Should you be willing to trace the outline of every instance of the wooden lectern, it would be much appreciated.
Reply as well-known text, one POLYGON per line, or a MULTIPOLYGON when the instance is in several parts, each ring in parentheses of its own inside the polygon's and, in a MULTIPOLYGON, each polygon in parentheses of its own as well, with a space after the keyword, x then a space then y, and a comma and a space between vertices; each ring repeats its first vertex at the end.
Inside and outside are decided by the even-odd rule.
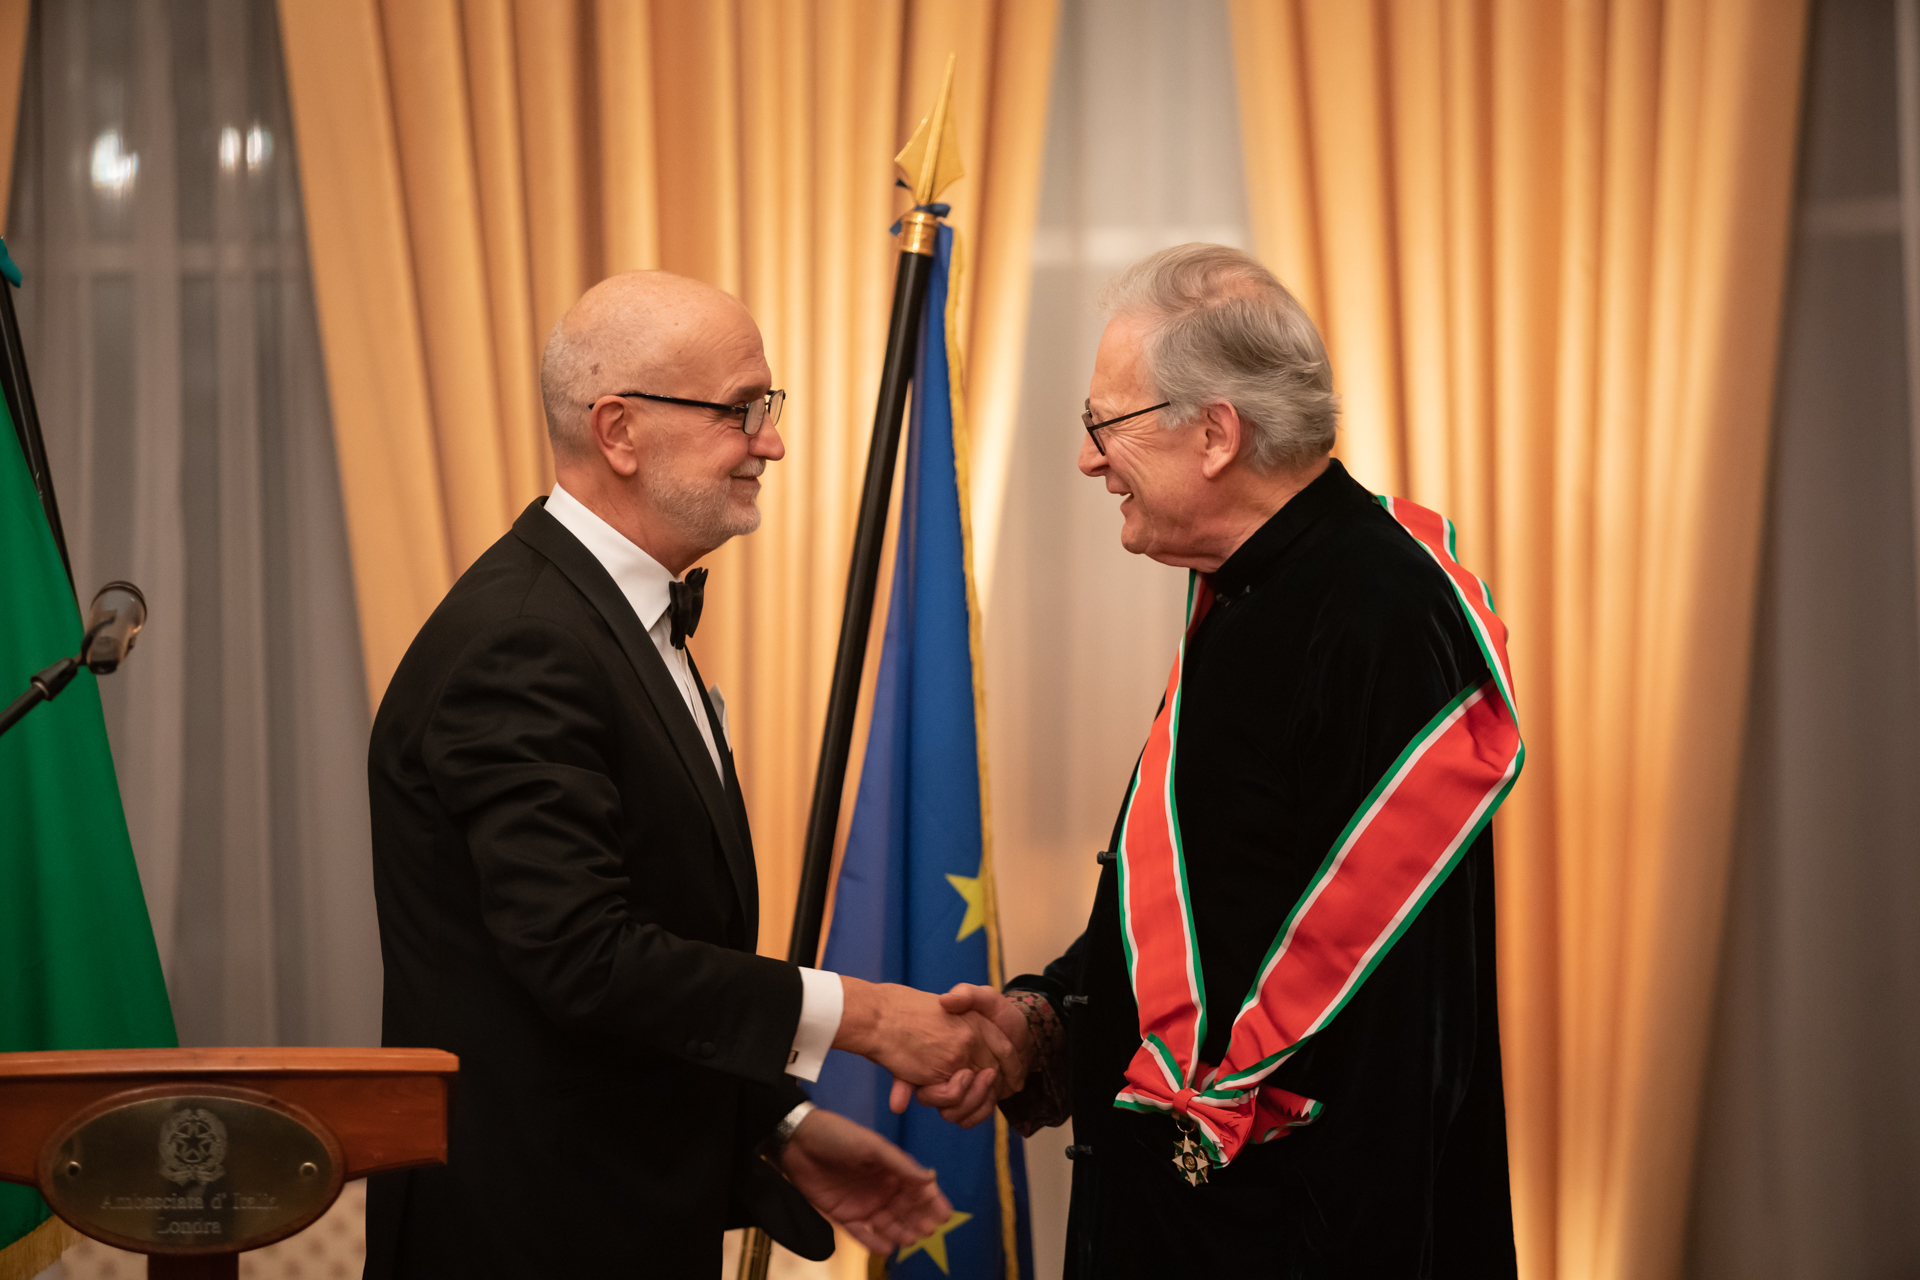
POLYGON ((239 1253, 276 1242, 306 1228, 332 1205, 345 1181, 372 1173, 446 1162, 449 1095, 459 1060, 435 1049, 238 1048, 234 1049, 121 1050, 0 1054, 0 1180, 34 1185, 62 1219, 84 1235, 149 1256, 148 1276, 178 1280, 237 1278, 239 1253))

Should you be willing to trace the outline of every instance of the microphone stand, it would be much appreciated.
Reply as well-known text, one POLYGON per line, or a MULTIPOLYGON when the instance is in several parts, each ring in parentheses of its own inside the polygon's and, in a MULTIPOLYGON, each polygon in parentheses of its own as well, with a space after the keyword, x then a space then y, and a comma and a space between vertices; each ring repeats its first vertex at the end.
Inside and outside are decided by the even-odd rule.
POLYGON ((144 594, 131 582, 117 580, 104 585, 96 594, 78 655, 64 658, 32 676, 27 690, 0 712, 0 735, 8 731, 39 703, 50 701, 63 691, 83 666, 101 677, 116 671, 132 649, 147 616, 144 594), (120 604, 112 603, 115 594, 131 598, 120 604), (95 643, 105 638, 105 645, 95 643))
POLYGON ((69 684, 82 665, 78 656, 64 658, 33 676, 30 680, 28 689, 0 712, 0 734, 7 732, 39 703, 52 700, 69 684))

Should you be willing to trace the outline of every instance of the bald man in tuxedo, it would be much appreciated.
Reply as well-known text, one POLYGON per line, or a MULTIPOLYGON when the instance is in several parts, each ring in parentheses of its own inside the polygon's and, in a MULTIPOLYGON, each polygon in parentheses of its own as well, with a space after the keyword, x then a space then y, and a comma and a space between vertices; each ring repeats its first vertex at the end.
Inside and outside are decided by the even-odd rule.
POLYGON ((917 1085, 985 1075, 1012 1046, 975 1015, 953 1016, 925 993, 844 978, 755 955, 759 905, 751 835, 721 705, 688 649, 703 609, 704 555, 757 527, 764 470, 786 452, 777 425, 782 405, 752 316, 724 292, 662 272, 618 275, 592 288, 554 329, 543 358, 542 387, 558 483, 462 576, 422 629, 396 671, 375 721, 369 762, 376 885, 385 969, 384 1044, 445 1048, 462 1058, 446 1167, 376 1176, 370 1194, 368 1276, 716 1275, 723 1229, 755 1221, 800 1253, 823 1257, 833 1244, 822 1213, 878 1251, 925 1236, 951 1213, 930 1172, 872 1132, 808 1103, 798 1081, 815 1077, 829 1046, 866 1054, 917 1085))

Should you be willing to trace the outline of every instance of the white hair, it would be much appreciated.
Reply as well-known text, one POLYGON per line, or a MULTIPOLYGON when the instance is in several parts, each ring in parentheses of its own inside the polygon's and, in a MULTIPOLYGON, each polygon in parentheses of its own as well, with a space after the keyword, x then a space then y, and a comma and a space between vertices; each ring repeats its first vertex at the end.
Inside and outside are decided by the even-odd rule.
POLYGON ((1145 374, 1169 408, 1163 420, 1169 427, 1190 423, 1208 403, 1226 400, 1252 429, 1249 462, 1261 473, 1301 467, 1328 453, 1334 445, 1338 407, 1323 343, 1315 326, 1295 297, 1258 260, 1241 250, 1214 244, 1192 243, 1159 251, 1122 271, 1104 290, 1100 301, 1107 316, 1140 316, 1149 320, 1143 346, 1145 374))

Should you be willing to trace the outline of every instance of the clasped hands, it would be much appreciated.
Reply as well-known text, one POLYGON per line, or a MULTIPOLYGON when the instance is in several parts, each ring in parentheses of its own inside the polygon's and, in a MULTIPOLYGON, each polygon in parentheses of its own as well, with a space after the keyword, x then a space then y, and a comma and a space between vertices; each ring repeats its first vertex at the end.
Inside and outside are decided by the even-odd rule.
POLYGON ((894 1074, 890 1108, 900 1114, 914 1097, 961 1127, 971 1127, 990 1117, 998 1101, 1022 1090, 1032 1065, 1032 1039, 1024 1013, 994 988, 963 983, 941 996, 899 985, 869 983, 843 976, 844 1003, 841 1027, 834 1046, 863 1055, 894 1074))
MULTIPOLYGON (((834 1046, 869 1058, 895 1075, 891 1106, 899 1114, 915 1096, 953 1122, 970 1127, 990 1116, 998 1100, 1023 1088, 1033 1048, 1024 1015, 994 988, 962 984, 941 997, 896 984, 877 984, 843 976, 844 1010, 834 1046)), ((953 1209, 936 1184, 935 1175, 882 1136, 831 1112, 816 1109, 803 1119, 777 1160, 781 1169, 814 1206, 869 1248, 882 1253, 925 1237, 949 1218, 953 1209)))

